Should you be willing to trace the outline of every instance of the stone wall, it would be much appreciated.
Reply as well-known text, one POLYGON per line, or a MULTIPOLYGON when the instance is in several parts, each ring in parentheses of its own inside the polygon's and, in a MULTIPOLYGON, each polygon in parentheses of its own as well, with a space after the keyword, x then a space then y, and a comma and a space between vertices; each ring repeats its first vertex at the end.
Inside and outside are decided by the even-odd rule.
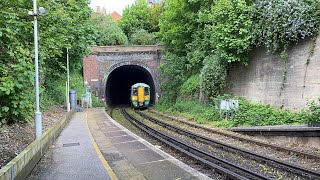
POLYGON ((288 61, 281 60, 279 54, 267 54, 265 48, 257 48, 254 50, 247 66, 236 64, 232 66, 229 72, 230 91, 233 95, 244 97, 256 103, 270 104, 276 107, 282 107, 297 111, 307 106, 308 100, 317 99, 320 95, 320 37, 317 38, 314 55, 311 57, 309 65, 305 65, 307 60, 311 46, 314 43, 310 40, 305 40, 291 47, 288 52, 289 56, 288 61), (286 67, 287 72, 285 76, 284 87, 282 89, 283 75, 283 71, 286 67))
POLYGON ((155 88, 156 92, 160 92, 160 85, 158 68, 160 64, 161 60, 161 46, 95 46, 91 48, 91 55, 83 58, 83 70, 84 80, 87 80, 90 86, 93 87, 92 79, 97 79, 99 83, 99 94, 104 96, 105 92, 105 87, 107 78, 112 71, 117 68, 124 65, 135 65, 140 66, 147 70, 151 75, 153 79, 155 84, 155 88))

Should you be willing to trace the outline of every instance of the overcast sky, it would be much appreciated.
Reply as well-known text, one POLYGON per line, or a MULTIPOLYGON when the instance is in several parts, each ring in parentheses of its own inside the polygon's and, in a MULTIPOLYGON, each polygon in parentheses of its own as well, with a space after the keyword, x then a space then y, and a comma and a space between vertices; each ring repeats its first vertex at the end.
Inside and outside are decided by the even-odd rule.
POLYGON ((134 4, 135 0, 91 0, 91 2, 90 6, 92 9, 96 9, 97 6, 105 7, 107 11, 107 13, 113 13, 111 12, 116 11, 120 14, 122 14, 122 10, 128 5, 134 4))

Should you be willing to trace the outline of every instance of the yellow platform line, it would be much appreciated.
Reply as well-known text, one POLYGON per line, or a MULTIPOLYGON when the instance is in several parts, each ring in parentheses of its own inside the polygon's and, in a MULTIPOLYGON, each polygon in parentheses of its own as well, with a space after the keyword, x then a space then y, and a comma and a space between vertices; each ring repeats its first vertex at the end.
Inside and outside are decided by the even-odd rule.
POLYGON ((88 125, 88 113, 86 113, 86 125, 89 135, 91 142, 97 154, 105 169, 111 178, 113 180, 118 180, 117 176, 115 174, 111 168, 108 163, 105 159, 100 150, 91 133, 88 125))

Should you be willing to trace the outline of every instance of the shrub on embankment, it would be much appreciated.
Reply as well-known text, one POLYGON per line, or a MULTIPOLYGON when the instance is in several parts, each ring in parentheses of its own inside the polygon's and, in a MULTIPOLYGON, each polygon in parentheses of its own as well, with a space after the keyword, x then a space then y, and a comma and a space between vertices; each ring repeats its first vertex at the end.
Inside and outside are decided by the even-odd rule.
MULTIPOLYGON (((195 118, 197 115, 200 122, 213 120, 217 126, 273 125, 278 124, 301 123, 320 121, 317 116, 319 109, 318 103, 309 104, 309 109, 296 113, 285 110, 279 110, 267 105, 260 105, 241 100, 242 107, 237 111, 237 115, 232 120, 224 120, 218 117, 218 113, 211 105, 218 96, 228 92, 228 84, 227 77, 231 66, 246 65, 250 63, 249 55, 255 47, 264 46, 269 53, 280 52, 281 58, 285 63, 288 57, 287 48, 303 39, 316 38, 319 30, 320 0, 225 0, 209 1, 167 0, 159 22, 160 30, 159 35, 165 47, 165 51, 161 67, 161 74, 163 78, 162 91, 162 107, 169 107, 169 111, 184 113, 195 118), (189 83, 194 81, 200 75, 199 84, 189 83), (206 114, 211 114, 208 119, 206 114), (199 99, 203 104, 198 103, 199 99)), ((287 72, 283 67, 282 78, 282 91, 285 87, 287 72)), ((314 51, 314 44, 309 51, 309 56, 306 60, 307 64, 314 51)))
MULTIPOLYGON (((200 124, 210 124, 215 127, 224 127, 229 128, 229 127, 252 126, 284 125, 287 124, 303 124, 313 122, 320 122, 320 100, 309 102, 309 108, 301 110, 300 112, 293 112, 288 110, 282 109, 276 109, 269 105, 257 104, 249 101, 242 98, 235 98, 239 100, 239 107, 233 114, 229 114, 230 117, 226 118, 226 112, 219 110, 217 104, 205 104, 194 101, 186 100, 179 100, 175 103, 170 105, 162 99, 155 107, 155 109, 162 112, 180 116, 184 117, 188 119, 193 120, 200 124)), ((217 102, 224 97, 220 97, 216 99, 216 103, 217 102)))
MULTIPOLYGON (((39 1, 38 5, 46 8, 47 12, 45 16, 38 18, 39 40, 39 60, 42 108, 55 103, 60 103, 65 96, 65 91, 61 90, 65 86, 66 74, 66 48, 70 48, 70 70, 75 71, 81 69, 81 61, 87 50, 87 46, 93 42, 94 37, 94 27, 88 22, 91 12, 87 0, 79 0, 75 1, 39 1), (62 83, 50 82, 56 80, 62 83), (49 93, 56 91, 56 94, 49 93)), ((0 127, 2 123, 27 122, 31 120, 35 110, 34 63, 33 28, 33 23, 27 12, 33 8, 32 1, 23 0, 19 1, 3 0, 0 3, 1 10, 0 13, 0 111, 0 127)))
MULTIPOLYGON (((226 87, 228 87, 227 76, 227 71, 231 65, 247 64, 250 63, 249 56, 254 47, 261 46, 265 46, 270 53, 277 52, 281 52, 281 58, 284 60, 288 57, 287 50, 290 45, 297 42, 302 39, 316 37, 319 29, 320 1, 300 0, 227 0, 207 1, 167 0, 164 6, 164 11, 161 15, 159 26, 160 30, 159 35, 166 49, 161 70, 164 80, 163 89, 164 95, 173 101, 177 100, 182 89, 183 84, 187 81, 194 75, 201 74, 199 82, 204 99, 211 102, 216 96, 226 93, 226 87)), ((285 78, 286 72, 284 68, 283 74, 285 82, 285 78)))

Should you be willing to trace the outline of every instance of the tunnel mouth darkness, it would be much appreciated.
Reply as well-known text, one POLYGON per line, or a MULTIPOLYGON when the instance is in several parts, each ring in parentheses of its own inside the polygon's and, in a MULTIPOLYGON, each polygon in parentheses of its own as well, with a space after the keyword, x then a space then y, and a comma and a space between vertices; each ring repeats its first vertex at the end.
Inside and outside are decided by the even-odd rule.
POLYGON ((130 90, 132 85, 136 83, 144 83, 149 85, 150 87, 151 100, 150 104, 154 104, 155 98, 155 87, 154 82, 152 76, 149 72, 148 70, 143 67, 136 65, 125 65, 117 68, 110 73, 107 80, 106 87, 106 102, 109 106, 113 107, 122 106, 130 106, 130 90))

